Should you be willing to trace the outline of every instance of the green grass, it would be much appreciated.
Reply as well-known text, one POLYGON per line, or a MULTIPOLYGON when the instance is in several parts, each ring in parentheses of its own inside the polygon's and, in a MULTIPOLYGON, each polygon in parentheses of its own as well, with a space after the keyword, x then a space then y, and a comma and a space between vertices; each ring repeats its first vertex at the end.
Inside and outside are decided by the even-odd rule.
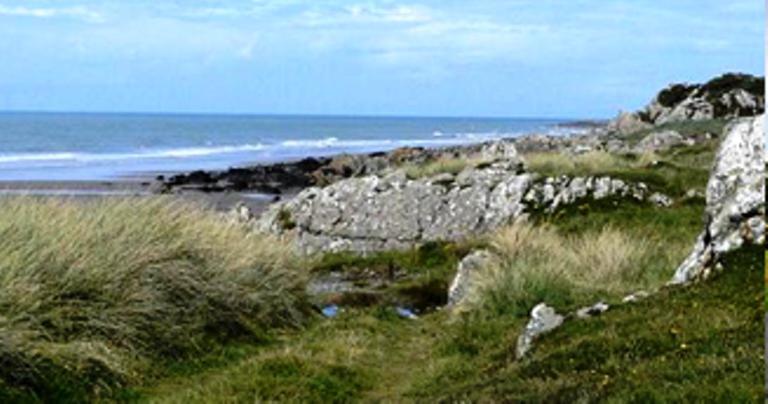
MULTIPOLYGON (((763 289, 760 280, 764 268, 762 247, 750 247, 729 255, 725 261, 725 271, 714 279, 685 289, 667 289, 641 303, 619 307, 598 318, 587 321, 574 320, 539 341, 529 359, 519 362, 513 360, 515 330, 504 330, 492 338, 497 342, 466 353, 456 363, 469 362, 461 372, 447 367, 413 390, 413 397, 429 401, 464 401, 487 400, 555 402, 754 402, 762 399, 764 370, 763 359, 763 289)), ((443 341, 445 351, 461 351, 464 337, 451 337, 443 341)), ((496 318, 484 324, 478 322, 468 329, 477 334, 481 328, 500 329, 496 318)))
MULTIPOLYGON (((539 341, 530 360, 518 363, 513 360, 515 339, 527 320, 527 310, 538 301, 531 299, 518 309, 490 310, 486 307, 457 316, 439 310, 412 321, 398 318, 388 305, 344 309, 338 318, 317 321, 300 333, 285 333, 274 342, 233 357, 228 365, 212 359, 212 366, 166 378, 133 392, 144 400, 160 402, 211 402, 268 401, 315 402, 332 400, 354 402, 503 401, 507 399, 538 401, 585 397, 592 400, 622 401, 649 398, 658 401, 698 397, 700 387, 713 397, 728 398, 754 397, 761 384, 751 385, 761 361, 758 355, 761 339, 751 322, 761 307, 762 287, 750 288, 749 282, 758 279, 753 248, 733 257, 722 276, 690 289, 667 290, 639 305, 617 308, 598 319, 572 323, 539 341), (704 387, 691 378, 692 371, 702 371, 704 375, 721 375, 734 371, 724 382, 704 387), (718 337, 738 334, 717 350, 718 337), (685 383, 679 388, 672 388, 665 382, 677 378, 685 383), (636 375, 643 380, 644 391, 631 377, 636 375), (726 362, 731 358, 741 361, 734 367, 726 362), (691 346, 681 351, 679 340, 691 346), (743 292, 736 300, 727 297, 743 292), (593 357, 606 362, 594 363, 593 357), (624 365, 629 373, 621 374, 624 365)), ((618 228, 631 240, 654 240, 657 244, 642 253, 654 255, 659 259, 643 261, 641 269, 652 272, 654 285, 670 278, 680 257, 687 254, 701 226, 702 205, 677 205, 665 211, 641 204, 624 204, 617 206, 577 209, 568 215, 539 218, 538 224, 551 226, 558 236, 571 240, 585 240, 608 227, 618 228)), ((367 257, 336 254, 314 263, 314 272, 370 270, 388 272, 393 265, 420 275, 434 271, 452 275, 457 260, 468 250, 451 244, 432 244, 425 248, 397 253, 389 252, 367 257)), ((557 283, 543 283, 544 298, 560 310, 595 303, 596 294, 583 292, 585 285, 577 283, 558 290, 557 283)), ((603 294, 612 305, 620 300, 621 294, 603 294)), ((645 286, 636 279, 628 279, 626 288, 645 286)), ((481 245, 493 248, 492 239, 481 245)))
POLYGON ((267 339, 270 328, 301 325, 309 315, 303 288, 306 274, 298 269, 298 263, 276 239, 248 235, 244 228, 228 224, 219 215, 165 199, 133 199, 72 202, 23 198, 0 200, 0 380, 6 397, 16 396, 35 401, 80 401, 90 397, 109 396, 123 386, 142 382, 161 363, 183 359, 237 339, 254 343, 267 339))
POLYGON ((710 141, 695 146, 676 148, 656 154, 638 156, 634 155, 619 156, 601 152, 594 152, 579 156, 569 156, 557 153, 542 153, 526 156, 530 170, 547 177, 555 177, 563 175, 574 176, 590 176, 599 177, 606 176, 634 183, 642 182, 648 185, 652 191, 661 192, 676 198, 684 196, 689 190, 694 189, 701 191, 705 189, 717 145, 717 141, 710 141))
POLYGON ((402 251, 387 251, 364 256, 351 253, 338 253, 326 254, 313 263, 311 272, 316 275, 332 272, 343 273, 352 278, 359 277, 366 279, 381 279, 386 283, 386 288, 378 288, 372 295, 358 296, 346 296, 342 303, 357 305, 386 304, 399 304, 424 310, 446 304, 448 285, 454 275, 459 261, 473 249, 483 245, 478 241, 468 241, 463 243, 443 242, 430 242, 415 248, 402 251))
POLYGON ((364 309, 347 309, 338 318, 317 322, 300 334, 288 335, 248 357, 234 362, 224 369, 216 368, 190 376, 169 378, 156 385, 137 391, 139 396, 152 402, 185 403, 277 401, 286 402, 336 402, 379 401, 400 396, 409 387, 408 378, 416 369, 415 364, 429 362, 434 328, 439 325, 440 313, 423 321, 411 321, 398 318, 390 308, 377 307, 364 309))
POLYGON ((706 282, 687 288, 666 289, 638 304, 616 307, 601 317, 586 321, 574 320, 538 341, 529 359, 519 362, 514 360, 515 339, 527 320, 511 315, 480 317, 469 315, 453 318, 442 311, 411 321, 397 318, 389 308, 348 309, 338 318, 317 322, 300 334, 286 334, 277 341, 233 360, 229 365, 169 378, 135 392, 135 397, 154 402, 242 402, 265 401, 300 402, 391 402, 518 401, 589 402, 754 401, 762 396, 762 286, 763 250, 750 247, 728 257, 725 272, 706 282))

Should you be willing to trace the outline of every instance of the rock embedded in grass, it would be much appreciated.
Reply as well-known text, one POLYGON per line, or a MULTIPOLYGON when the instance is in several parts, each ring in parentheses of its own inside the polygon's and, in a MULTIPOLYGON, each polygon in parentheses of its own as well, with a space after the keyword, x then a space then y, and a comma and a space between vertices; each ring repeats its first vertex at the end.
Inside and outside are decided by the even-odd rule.
POLYGON ((467 296, 472 285, 475 272, 483 270, 493 263, 498 257, 486 250, 480 250, 471 253, 462 259, 458 266, 457 273, 452 281, 448 291, 448 307, 454 307, 461 303, 467 296))
POLYGON ((563 324, 565 317, 557 313, 554 308, 549 306, 544 303, 540 303, 531 310, 531 317, 523 332, 517 339, 516 356, 519 359, 523 358, 531 349, 534 341, 542 335, 552 331, 563 324))

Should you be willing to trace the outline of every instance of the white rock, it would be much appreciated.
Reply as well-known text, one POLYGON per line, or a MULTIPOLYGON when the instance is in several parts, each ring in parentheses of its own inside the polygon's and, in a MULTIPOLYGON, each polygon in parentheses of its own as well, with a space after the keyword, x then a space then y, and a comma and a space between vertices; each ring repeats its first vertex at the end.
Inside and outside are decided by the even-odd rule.
POLYGON ((601 301, 591 306, 585 307, 578 310, 577 309, 576 316, 583 319, 597 316, 607 311, 610 307, 609 305, 601 301))
POLYGON ((450 307, 456 306, 465 299, 473 284, 473 278, 475 278, 477 272, 486 269, 496 258, 493 254, 485 250, 480 250, 471 253, 462 259, 458 266, 457 272, 449 288, 447 305, 450 307))
POLYGON ((563 324, 564 320, 564 316, 558 314, 555 310, 544 303, 540 303, 531 310, 531 318, 523 332, 517 339, 516 356, 519 359, 523 358, 530 350, 534 341, 540 336, 557 328, 563 324))

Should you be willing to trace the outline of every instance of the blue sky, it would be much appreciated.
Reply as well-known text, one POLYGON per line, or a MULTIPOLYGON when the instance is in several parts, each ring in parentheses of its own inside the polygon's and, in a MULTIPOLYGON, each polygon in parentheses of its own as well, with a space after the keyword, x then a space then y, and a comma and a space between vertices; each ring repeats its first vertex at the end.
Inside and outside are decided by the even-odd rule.
POLYGON ((123 111, 241 113, 275 113, 472 116, 607 117, 622 109, 634 109, 646 103, 660 87, 674 81, 701 81, 728 70, 761 74, 764 69, 764 3, 758 0, 463 0, 348 0, 206 0, 138 0, 134 1, 84 0, 0 0, 0 110, 123 111))

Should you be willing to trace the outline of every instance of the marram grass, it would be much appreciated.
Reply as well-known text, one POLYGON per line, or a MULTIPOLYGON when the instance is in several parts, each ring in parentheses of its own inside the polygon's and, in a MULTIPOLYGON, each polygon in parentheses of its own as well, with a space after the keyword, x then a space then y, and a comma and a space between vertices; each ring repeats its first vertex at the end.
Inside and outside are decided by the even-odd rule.
POLYGON ((270 327, 300 325, 308 314, 304 292, 304 276, 286 246, 276 239, 249 234, 216 214, 168 199, 121 199, 84 202, 21 198, 0 200, 0 395, 27 394, 38 398, 101 394, 122 384, 141 380, 156 361, 172 360, 206 350, 208 346, 236 338, 260 339, 270 327))

